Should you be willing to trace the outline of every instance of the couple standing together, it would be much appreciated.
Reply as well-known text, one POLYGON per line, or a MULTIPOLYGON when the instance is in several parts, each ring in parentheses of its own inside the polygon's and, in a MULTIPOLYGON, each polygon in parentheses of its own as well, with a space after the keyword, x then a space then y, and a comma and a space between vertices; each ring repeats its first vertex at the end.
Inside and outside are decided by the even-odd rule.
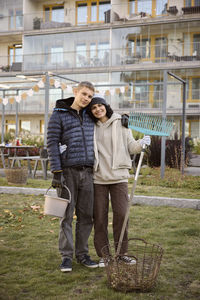
MULTIPOLYGON (((78 263, 90 268, 103 267, 104 265, 101 251, 102 247, 109 244, 108 237, 108 224, 109 194, 110 194, 113 213, 113 230, 114 242, 118 243, 128 204, 128 186, 129 170, 131 167, 131 161, 130 154, 139 153, 142 149, 143 144, 150 144, 150 137, 147 136, 140 140, 135 140, 121 116, 115 113, 102 97, 94 94, 94 86, 89 82, 85 81, 80 83, 74 91, 74 97, 58 100, 49 121, 47 137, 47 146, 50 162, 51 170, 53 174, 52 186, 60 189, 60 197, 64 198, 68 198, 68 192, 63 186, 65 183, 71 192, 71 201, 66 210, 65 215, 61 220, 60 224, 59 241, 59 250, 62 257, 62 262, 59 269, 63 272, 67 272, 72 271, 72 261, 74 253, 78 263), (94 223, 94 243, 97 254, 100 260, 98 264, 89 257, 88 240, 92 229, 94 223), (73 241, 72 224, 74 212, 76 216, 75 241, 75 246, 73 241)), ((119 258, 126 263, 132 264, 136 262, 125 254, 128 248, 128 230, 126 226, 119 258)))

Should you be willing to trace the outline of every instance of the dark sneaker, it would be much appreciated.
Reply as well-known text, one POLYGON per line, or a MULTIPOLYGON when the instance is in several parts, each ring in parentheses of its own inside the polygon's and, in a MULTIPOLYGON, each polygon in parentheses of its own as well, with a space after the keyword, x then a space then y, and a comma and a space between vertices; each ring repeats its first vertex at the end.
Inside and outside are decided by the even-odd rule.
POLYGON ((67 258, 64 258, 61 265, 60 266, 60 270, 63 272, 68 272, 72 271, 72 263, 71 259, 67 258))
POLYGON ((120 256, 119 259, 119 261, 126 263, 124 264, 132 265, 136 264, 136 260, 132 258, 125 255, 124 256, 120 256))
POLYGON ((90 259, 90 256, 86 255, 84 255, 84 257, 82 259, 78 260, 78 262, 86 267, 91 268, 96 268, 100 265, 99 264, 95 262, 90 259))

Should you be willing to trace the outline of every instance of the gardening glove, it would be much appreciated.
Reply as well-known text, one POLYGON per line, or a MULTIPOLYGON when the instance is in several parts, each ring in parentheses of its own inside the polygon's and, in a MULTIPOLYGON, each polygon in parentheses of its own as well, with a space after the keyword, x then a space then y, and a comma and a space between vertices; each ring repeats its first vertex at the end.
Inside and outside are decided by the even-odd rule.
POLYGON ((66 184, 65 181, 63 174, 63 172, 61 171, 57 172, 54 172, 53 174, 52 187, 55 188, 61 188, 66 184))
POLYGON ((150 136, 144 136, 143 139, 140 140, 140 144, 143 148, 143 145, 145 145, 149 146, 151 144, 151 140, 150 136))
POLYGON ((121 114, 121 123, 123 127, 128 128, 129 116, 127 114, 123 114, 122 116, 121 114))

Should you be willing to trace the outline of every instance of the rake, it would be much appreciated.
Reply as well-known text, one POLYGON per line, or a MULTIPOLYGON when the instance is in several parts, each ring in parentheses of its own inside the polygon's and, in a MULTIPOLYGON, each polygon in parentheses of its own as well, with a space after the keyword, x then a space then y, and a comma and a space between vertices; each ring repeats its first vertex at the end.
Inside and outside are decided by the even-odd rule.
MULTIPOLYGON (((168 120, 165 118, 158 117, 149 115, 144 113, 131 113, 129 117, 129 121, 128 126, 132 129, 145 134, 147 135, 166 136, 164 137, 169 136, 173 128, 173 120, 168 120)), ((123 224, 118 244, 116 253, 116 257, 120 256, 119 255, 125 230, 128 220, 131 205, 133 201, 134 195, 135 190, 140 170, 143 158, 145 151, 145 145, 143 145, 143 148, 141 152, 136 172, 134 179, 134 182, 131 190, 131 194, 129 200, 127 210, 123 224)))

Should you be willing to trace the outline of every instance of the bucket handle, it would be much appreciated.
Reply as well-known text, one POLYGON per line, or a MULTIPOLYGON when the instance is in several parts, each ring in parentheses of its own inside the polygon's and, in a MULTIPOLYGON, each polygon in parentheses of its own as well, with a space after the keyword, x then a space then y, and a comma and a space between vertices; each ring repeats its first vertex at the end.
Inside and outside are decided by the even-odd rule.
MULTIPOLYGON (((63 185, 64 188, 66 188, 69 194, 69 200, 68 200, 70 204, 71 200, 71 193, 69 189, 66 185, 63 185)), ((51 188, 52 187, 53 187, 51 184, 50 186, 47 190, 45 194, 46 196, 51 188)))

